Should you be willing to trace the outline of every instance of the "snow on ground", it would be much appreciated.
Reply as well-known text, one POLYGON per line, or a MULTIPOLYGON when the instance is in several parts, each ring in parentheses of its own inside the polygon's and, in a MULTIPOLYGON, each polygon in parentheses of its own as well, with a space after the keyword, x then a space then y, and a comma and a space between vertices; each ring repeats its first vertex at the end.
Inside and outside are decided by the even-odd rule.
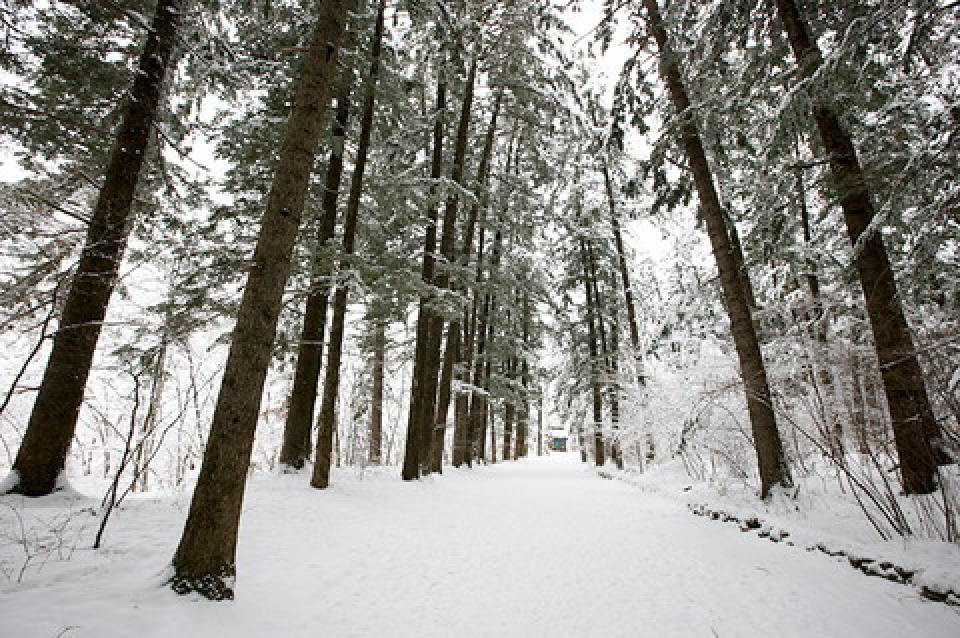
POLYGON ((305 476, 255 476, 249 489, 241 528, 237 601, 227 604, 180 598, 162 586, 165 569, 180 534, 189 496, 130 500, 109 524, 103 550, 88 549, 96 528, 93 499, 66 495, 31 501, 9 496, 0 501, 0 563, 9 577, 0 583, 0 635, 15 637, 136 637, 407 636, 600 636, 607 637, 742 636, 959 636, 960 616, 955 608, 924 600, 911 588, 867 577, 825 556, 767 542, 687 512, 683 495, 656 493, 619 481, 603 480, 570 453, 446 474, 413 484, 399 482, 394 471, 337 474, 334 487, 323 493, 307 487, 305 476), (36 555, 16 583, 24 555, 20 520, 36 555))
MULTIPOLYGON (((941 512, 933 516, 920 516, 919 508, 925 505, 935 512, 942 504, 942 492, 929 497, 893 496, 915 532, 913 537, 902 537, 892 532, 889 525, 883 524, 882 516, 865 495, 861 494, 862 508, 849 486, 845 484, 828 468, 812 468, 805 474, 796 471, 790 497, 779 493, 766 502, 759 501, 754 488, 721 480, 692 481, 679 458, 666 463, 654 466, 644 473, 618 472, 612 467, 604 468, 604 473, 626 481, 643 491, 675 498, 681 497, 688 503, 735 516, 741 520, 756 518, 772 528, 789 532, 791 542, 802 548, 823 545, 831 551, 841 551, 850 556, 890 562, 917 574, 911 579, 916 586, 927 586, 939 591, 960 592, 960 545, 931 539, 938 536, 934 530, 924 528, 924 521, 937 520, 942 528, 944 517, 941 512), (865 515, 862 507, 866 506, 890 538, 884 541, 865 515)), ((957 466, 941 467, 941 481, 945 482, 948 493, 955 494, 960 483, 957 466)), ((867 476, 874 485, 879 484, 879 479, 867 476)))

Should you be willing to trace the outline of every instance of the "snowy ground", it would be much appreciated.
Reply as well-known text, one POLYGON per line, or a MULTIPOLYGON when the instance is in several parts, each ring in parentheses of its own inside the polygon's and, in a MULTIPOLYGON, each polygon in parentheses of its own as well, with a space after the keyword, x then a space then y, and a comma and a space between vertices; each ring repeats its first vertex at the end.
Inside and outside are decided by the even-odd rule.
POLYGON ((181 599, 161 585, 167 563, 180 534, 188 497, 130 500, 109 526, 103 550, 89 550, 97 519, 82 508, 96 505, 93 499, 68 501, 62 495, 36 502, 8 496, 0 500, 0 560, 7 577, 0 581, 0 637, 136 637, 405 636, 627 636, 843 636, 960 636, 958 609, 924 600, 913 589, 860 574, 826 556, 763 541, 725 525, 690 515, 681 495, 658 494, 620 481, 603 480, 571 455, 559 455, 467 471, 452 471, 418 484, 403 484, 390 473, 338 474, 333 489, 320 493, 308 487, 304 477, 255 476, 248 494, 240 538, 237 600, 230 604, 181 599), (21 519, 32 542, 17 545, 21 519), (26 548, 35 553, 18 584, 26 548))

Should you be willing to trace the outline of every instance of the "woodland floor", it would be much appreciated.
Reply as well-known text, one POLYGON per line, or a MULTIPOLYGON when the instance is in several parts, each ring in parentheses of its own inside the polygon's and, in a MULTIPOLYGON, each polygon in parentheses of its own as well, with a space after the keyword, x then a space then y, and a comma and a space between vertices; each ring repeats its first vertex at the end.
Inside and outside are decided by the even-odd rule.
POLYGON ((570 453, 465 471, 454 471, 414 484, 401 483, 392 472, 343 473, 326 493, 311 490, 303 476, 257 476, 251 481, 242 522, 236 602, 214 603, 180 598, 162 586, 164 569, 179 537, 189 496, 130 499, 110 523, 102 550, 89 550, 97 519, 82 509, 97 504, 93 498, 58 496, 33 502, 6 496, 0 504, 4 535, 0 552, 7 578, 0 581, 0 635, 12 637, 201 637, 346 636, 609 637, 882 636, 960 637, 958 609, 925 600, 913 589, 861 574, 826 556, 759 540, 732 527, 691 515, 682 499, 645 492, 623 482, 601 479, 570 453), (35 534, 33 550, 15 544, 20 520, 35 534), (17 582, 27 549, 35 554, 17 582))

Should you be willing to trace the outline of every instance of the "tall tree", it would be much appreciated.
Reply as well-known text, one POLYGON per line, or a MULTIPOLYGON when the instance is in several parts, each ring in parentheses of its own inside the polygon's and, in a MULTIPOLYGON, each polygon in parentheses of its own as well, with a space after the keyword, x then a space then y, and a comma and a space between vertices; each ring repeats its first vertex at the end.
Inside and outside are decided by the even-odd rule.
MULTIPOLYGON (((481 153, 474 191, 474 200, 468 212, 461 249, 458 254, 459 263, 464 268, 468 265, 473 248, 475 231, 480 222, 480 213, 487 205, 486 189, 497 130, 497 122, 503 98, 503 91, 497 91, 495 98, 481 153)), ((453 358, 456 353, 463 383, 470 383, 476 336, 477 298, 474 294, 472 307, 464 310, 465 320, 452 320, 449 326, 445 359, 453 358), (451 342, 456 344, 456 352, 450 346, 451 342), (462 336, 454 335, 458 331, 463 331, 462 336)), ((470 461, 469 448, 469 392, 462 391, 456 396, 453 465, 457 467, 470 461)), ((444 395, 449 396, 449 387, 454 379, 452 374, 441 379, 441 400, 437 413, 445 413, 447 408, 442 401, 444 395)), ((480 278, 479 271, 482 267, 484 229, 481 224, 476 252, 478 273, 476 279, 480 278)), ((444 361, 444 372, 448 363, 444 361)))
MULTIPOLYGON (((432 411, 428 416, 425 411, 429 394, 435 391, 435 386, 430 384, 430 365, 427 360, 428 354, 429 331, 431 314, 426 296, 421 294, 418 310, 413 369, 410 393, 411 400, 410 405, 403 465, 401 475, 404 480, 414 480, 420 477, 424 469, 423 464, 428 452, 423 431, 430 428, 425 423, 432 425, 432 411)), ((441 76, 437 79, 436 116, 432 138, 432 154, 430 176, 435 188, 436 182, 442 177, 443 141, 447 86, 441 67, 441 76)), ((428 204, 426 228, 424 234, 421 275, 424 285, 428 287, 433 285, 436 267, 437 233, 438 213, 436 203, 432 197, 428 204)))
POLYGON ((343 276, 354 250, 358 217, 363 189, 364 174, 371 143, 376 100, 377 85, 380 69, 384 24, 385 0, 381 0, 378 7, 374 31, 372 38, 370 68, 366 85, 357 153, 345 213, 339 281, 334 295, 333 314, 330 331, 330 343, 321 404, 318 420, 319 429, 314 469, 310 484, 316 488, 328 488, 336 424, 336 404, 339 387, 341 360, 343 347, 349 283, 343 276))
MULTIPOLYGON (((910 329, 903 312, 892 267, 881 234, 874 223, 876 215, 869 182, 864 173, 852 138, 842 123, 835 107, 815 98, 812 105, 813 118, 830 162, 833 186, 839 197, 849 238, 854 248, 854 260, 864 295, 892 421, 904 490, 907 494, 924 494, 936 491, 937 462, 947 460, 939 449, 940 430, 931 407, 910 329)), ((822 56, 794 0, 776 0, 777 11, 803 77, 809 79, 823 66, 822 56)))
POLYGON ((87 231, 86 241, 62 310, 59 327, 53 339, 53 346, 28 425, 13 467, 16 477, 12 489, 29 497, 50 494, 56 487, 74 432, 106 311, 114 288, 132 224, 132 206, 145 156, 160 104, 164 83, 176 45, 183 7, 183 0, 159 0, 104 177, 87 231))
POLYGON ((320 219, 318 225, 311 285, 306 301, 293 384, 291 390, 279 461, 282 465, 295 469, 302 469, 310 453, 311 434, 321 362, 328 301, 330 268, 320 254, 334 236, 341 179, 343 171, 346 130, 350 107, 349 98, 345 90, 338 98, 333 130, 331 150, 327 165, 320 219))
POLYGON ((262 226, 242 298, 204 456, 183 534, 173 558, 172 589, 181 594, 196 592, 212 600, 233 599, 236 570, 235 554, 240 514, 263 388, 273 347, 284 288, 318 146, 326 118, 340 46, 345 34, 350 0, 324 0, 320 5, 310 45, 304 56, 303 66, 265 208, 262 226))
POLYGON ((696 122, 694 110, 685 88, 679 65, 679 55, 670 45, 666 28, 656 0, 643 0, 649 28, 660 52, 660 71, 679 122, 680 142, 693 177, 700 204, 700 211, 705 223, 720 277, 722 291, 740 366, 740 374, 744 385, 761 480, 761 497, 766 498, 775 485, 789 486, 792 482, 785 458, 773 408, 771 395, 747 292, 744 286, 742 264, 737 262, 730 237, 725 213, 721 204, 696 122))
POLYGON ((617 208, 614 188, 607 160, 603 158, 601 168, 608 205, 610 220, 617 256, 617 261, 627 314, 627 322, 629 330, 638 384, 644 385, 645 381, 640 340, 640 334, 634 301, 634 295, 622 235, 620 220, 620 214, 617 208))

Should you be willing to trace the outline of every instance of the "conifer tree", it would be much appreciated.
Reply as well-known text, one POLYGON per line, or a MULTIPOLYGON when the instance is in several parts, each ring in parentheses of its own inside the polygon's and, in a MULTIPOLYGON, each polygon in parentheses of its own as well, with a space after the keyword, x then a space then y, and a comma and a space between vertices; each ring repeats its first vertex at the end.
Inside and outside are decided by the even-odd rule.
POLYGON ((311 43, 307 51, 270 191, 266 201, 263 223, 242 299, 201 469, 182 537, 173 558, 174 573, 170 585, 179 594, 196 592, 212 600, 232 599, 234 595, 233 584, 236 573, 235 553, 241 508, 263 387, 273 347, 284 287, 289 273, 291 258, 318 145, 326 118, 332 84, 336 73, 339 50, 346 28, 350 0, 324 0, 319 7, 311 43))
MULTIPOLYGON (((940 433, 927 393, 911 332, 901 305, 893 270, 881 235, 873 226, 876 215, 869 182, 863 172, 853 140, 843 125, 835 109, 821 100, 815 100, 812 107, 813 118, 830 161, 833 185, 838 193, 862 288, 871 325, 888 405, 891 415, 904 489, 907 494, 925 494, 936 490, 937 461, 947 459, 938 449, 940 433)), ((810 78, 823 65, 820 50, 811 38, 807 24, 793 0, 777 0, 776 7, 803 77, 810 78)))
POLYGON ((678 53, 670 46, 667 31, 656 0, 642 0, 650 32, 656 42, 660 56, 660 70, 677 118, 681 144, 699 196, 700 212, 705 222, 720 276, 722 290, 740 365, 741 378, 744 384, 761 479, 761 497, 766 498, 774 485, 788 486, 792 484, 775 418, 770 390, 753 319, 749 295, 744 285, 743 262, 736 259, 725 212, 719 198, 695 118, 696 114, 687 93, 680 70, 678 53))
POLYGON ((50 494, 56 487, 59 474, 63 471, 108 304, 113 291, 132 223, 132 206, 138 182, 175 48, 183 8, 181 0, 159 0, 157 7, 110 155, 106 172, 88 227, 86 241, 65 301, 53 347, 25 434, 13 466, 16 477, 13 489, 30 497, 50 494))

